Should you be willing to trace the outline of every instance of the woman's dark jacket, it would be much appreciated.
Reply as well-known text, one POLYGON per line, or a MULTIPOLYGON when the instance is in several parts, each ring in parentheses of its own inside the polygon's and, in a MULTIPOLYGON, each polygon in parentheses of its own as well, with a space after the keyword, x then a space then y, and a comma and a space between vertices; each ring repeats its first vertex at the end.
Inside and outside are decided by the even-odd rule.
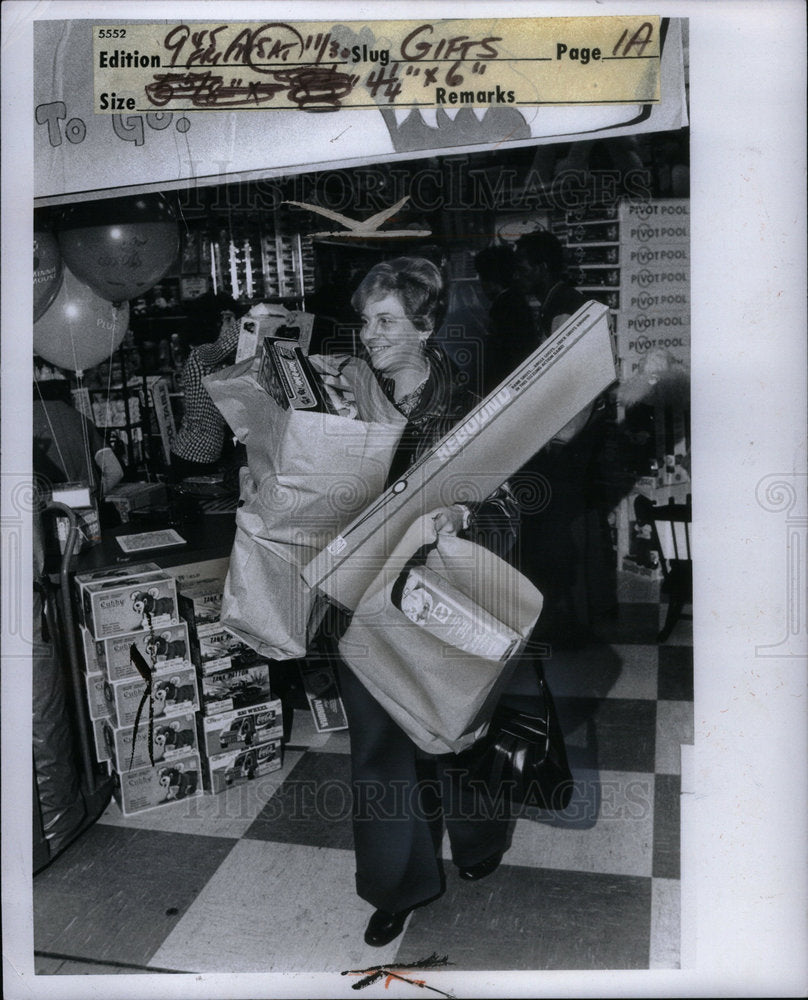
MULTIPOLYGON (((410 415, 392 462, 387 485, 405 475, 408 468, 428 451, 481 400, 468 389, 462 376, 441 348, 430 344, 425 348, 431 372, 416 404, 410 415)), ((476 500, 480 493, 472 472, 457 491, 457 502, 463 502, 471 511, 470 529, 461 535, 484 545, 504 558, 511 549, 517 537, 519 521, 519 506, 507 482, 487 497, 476 500)), ((392 386, 385 380, 385 387, 390 393, 392 386)))

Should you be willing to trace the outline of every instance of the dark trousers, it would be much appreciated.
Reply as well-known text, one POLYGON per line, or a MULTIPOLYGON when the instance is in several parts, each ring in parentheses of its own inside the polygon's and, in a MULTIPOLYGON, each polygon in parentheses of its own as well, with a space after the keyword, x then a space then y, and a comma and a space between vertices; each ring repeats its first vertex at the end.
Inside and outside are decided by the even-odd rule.
POLYGON ((463 771, 455 755, 432 756, 421 752, 346 666, 338 660, 342 695, 349 723, 354 804, 353 825, 358 895, 376 908, 396 912, 425 901, 439 894, 445 888, 441 860, 442 820, 449 835, 453 861, 460 867, 473 865, 506 848, 511 825, 505 803, 481 796, 463 780, 463 771))

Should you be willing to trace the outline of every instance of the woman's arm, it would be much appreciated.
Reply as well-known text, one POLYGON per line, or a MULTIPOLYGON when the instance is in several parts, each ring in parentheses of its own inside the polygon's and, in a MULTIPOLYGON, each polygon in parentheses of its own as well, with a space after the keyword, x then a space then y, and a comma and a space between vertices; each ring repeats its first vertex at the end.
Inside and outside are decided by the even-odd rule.
POLYGON ((483 501, 459 503, 440 509, 435 516, 435 531, 462 535, 484 546, 504 558, 515 544, 519 530, 520 510, 518 502, 508 481, 483 501))

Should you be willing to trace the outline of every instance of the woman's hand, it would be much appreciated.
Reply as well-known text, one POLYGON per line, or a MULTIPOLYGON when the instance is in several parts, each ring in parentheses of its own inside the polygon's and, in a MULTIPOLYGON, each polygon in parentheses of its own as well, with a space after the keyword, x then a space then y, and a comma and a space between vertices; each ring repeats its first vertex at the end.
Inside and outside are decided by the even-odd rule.
POLYGON ((456 535, 468 525, 469 509, 463 505, 459 504, 454 504, 448 507, 441 508, 433 513, 432 518, 436 533, 456 535))

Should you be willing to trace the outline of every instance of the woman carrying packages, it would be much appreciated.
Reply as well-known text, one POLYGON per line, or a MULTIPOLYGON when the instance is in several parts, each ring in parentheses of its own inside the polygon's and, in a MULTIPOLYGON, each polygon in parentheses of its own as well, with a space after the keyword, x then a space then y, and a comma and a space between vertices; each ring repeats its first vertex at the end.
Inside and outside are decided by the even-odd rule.
MULTIPOLYGON (((507 846, 510 820, 507 811, 482 808, 455 754, 430 755, 419 749, 358 680, 346 664, 338 659, 341 688, 349 723, 354 801, 354 835, 357 893, 376 908, 366 929, 365 942, 378 947, 400 935, 409 912, 440 895, 444 887, 440 857, 442 812, 451 845, 452 857, 462 879, 477 880, 495 871, 507 846)), ((444 285, 438 268, 425 258, 403 257, 374 266, 361 282, 351 301, 363 319, 360 338, 372 367, 407 422, 387 480, 392 483, 478 402, 459 382, 457 371, 431 337, 440 324, 444 307, 444 285)), ((506 484, 481 503, 452 505, 438 510, 433 522, 438 533, 461 534, 504 556, 515 543, 519 515, 515 499, 506 484)), ((336 611, 332 637, 334 642, 345 629, 346 618, 336 611)))

